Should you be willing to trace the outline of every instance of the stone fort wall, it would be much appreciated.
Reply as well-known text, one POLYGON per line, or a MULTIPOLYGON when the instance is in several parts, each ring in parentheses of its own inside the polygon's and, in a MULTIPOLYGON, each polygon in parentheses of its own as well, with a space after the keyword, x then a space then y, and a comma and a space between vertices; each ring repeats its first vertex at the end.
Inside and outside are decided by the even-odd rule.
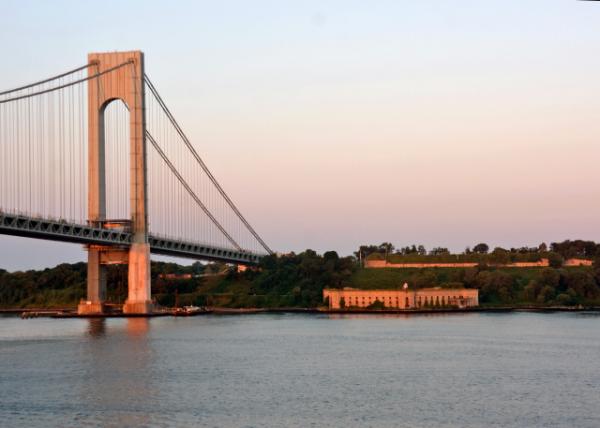
POLYGON ((358 308, 366 308, 377 301, 381 302, 386 308, 397 309, 414 309, 431 306, 440 306, 471 307, 478 306, 478 290, 474 289, 453 289, 431 288, 415 290, 361 290, 350 288, 342 289, 323 289, 323 296, 324 300, 329 300, 329 309, 358 308))
MULTIPOLYGON (((475 267, 479 264, 474 262, 456 263, 390 263, 384 260, 365 260, 364 265, 365 268, 446 268, 470 268, 475 267)), ((543 258, 537 262, 519 262, 507 264, 492 265, 496 267, 513 268, 547 267, 549 267, 549 259, 543 258)), ((563 266, 571 267, 578 266, 591 266, 593 262, 591 260, 574 258, 572 259, 567 259, 563 264, 563 266)))

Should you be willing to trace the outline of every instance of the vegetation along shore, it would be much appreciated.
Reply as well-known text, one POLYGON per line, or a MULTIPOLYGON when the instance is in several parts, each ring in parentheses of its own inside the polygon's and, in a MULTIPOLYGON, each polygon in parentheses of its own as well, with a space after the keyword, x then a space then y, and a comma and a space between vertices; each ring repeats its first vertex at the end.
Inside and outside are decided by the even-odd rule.
MULTIPOLYGON (((310 249, 298 254, 293 253, 265 257, 257 268, 242 270, 227 265, 195 263, 189 266, 160 262, 152 262, 152 293, 158 305, 165 307, 192 305, 219 308, 318 308, 324 306, 323 289, 350 287, 360 289, 400 289, 405 283, 415 289, 431 287, 452 288, 471 288, 479 290, 480 309, 508 308, 547 309, 600 307, 600 245, 593 242, 576 240, 529 248, 508 249, 496 248, 490 251, 486 244, 479 244, 461 254, 452 254, 441 247, 428 251, 417 245, 396 249, 390 244, 361 246, 353 256, 341 257, 332 250, 319 255, 310 249), (477 264, 467 267, 453 267, 385 268, 375 269, 365 268, 365 261, 374 259, 403 263, 416 262, 423 264, 452 260, 469 261, 476 260, 477 264), (537 261, 543 258, 549 259, 549 265, 523 268, 503 267, 502 264, 523 260, 537 261), (564 266, 564 261, 575 258, 590 261, 588 266, 564 266)), ((60 264, 49 269, 11 272, 0 270, 0 309, 33 308, 61 308, 74 307, 86 294, 86 263, 60 264)), ((108 303, 122 304, 126 297, 126 270, 124 266, 108 266, 108 303)))

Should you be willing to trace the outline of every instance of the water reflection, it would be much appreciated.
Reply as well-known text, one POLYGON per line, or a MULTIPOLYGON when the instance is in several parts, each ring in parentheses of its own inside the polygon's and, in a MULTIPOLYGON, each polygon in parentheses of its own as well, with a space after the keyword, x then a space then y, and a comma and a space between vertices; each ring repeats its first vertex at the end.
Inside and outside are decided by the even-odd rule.
POLYGON ((90 337, 95 338, 101 338, 105 336, 106 332, 106 319, 102 318, 89 318, 88 321, 88 325, 87 332, 90 337))
POLYGON ((88 319, 87 333, 89 337, 84 369, 85 376, 80 385, 79 396, 81 400, 79 404, 81 421, 88 422, 91 415, 90 409, 104 408, 119 409, 117 421, 116 414, 94 415, 95 422, 102 426, 147 426, 152 422, 146 413, 138 409, 152 406, 158 393, 156 386, 148 374, 154 366, 152 344, 149 338, 150 320, 146 318, 128 318, 126 319, 88 319), (105 340, 98 341, 98 337, 105 340))
POLYGON ((600 336, 598 317, 569 313, 478 314, 380 314, 292 315, 214 316, 183 318, 110 318, 105 320, 1 318, 0 338, 0 426, 302 426, 342 426, 348 428, 367 426, 452 426, 474 428, 485 426, 521 427, 570 426, 595 428, 600 426, 598 413, 600 336))
POLYGON ((585 318, 591 317, 596 318, 600 317, 600 312, 592 311, 588 312, 577 312, 576 315, 578 317, 587 317, 585 318))
POLYGON ((139 338, 140 336, 144 336, 149 332, 150 326, 150 319, 145 317, 138 318, 127 318, 126 330, 128 335, 132 338, 139 338))
POLYGON ((459 313, 461 312, 449 313, 440 312, 438 313, 334 313, 326 314, 326 318, 333 319, 379 319, 383 318, 398 319, 412 319, 416 317, 421 318, 436 318, 459 317, 475 317, 479 315, 478 313, 459 313))

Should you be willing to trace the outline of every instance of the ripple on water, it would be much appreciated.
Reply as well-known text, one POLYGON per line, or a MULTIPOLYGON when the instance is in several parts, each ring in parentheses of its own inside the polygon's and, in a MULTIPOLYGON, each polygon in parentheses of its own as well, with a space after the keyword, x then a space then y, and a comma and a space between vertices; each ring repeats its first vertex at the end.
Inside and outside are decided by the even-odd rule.
POLYGON ((587 314, 498 314, 450 315, 433 317, 288 315, 212 316, 189 318, 67 320, 0 318, 0 421, 10 426, 109 426, 338 427, 420 427, 557 426, 600 427, 597 399, 600 394, 600 333, 597 317, 587 314))

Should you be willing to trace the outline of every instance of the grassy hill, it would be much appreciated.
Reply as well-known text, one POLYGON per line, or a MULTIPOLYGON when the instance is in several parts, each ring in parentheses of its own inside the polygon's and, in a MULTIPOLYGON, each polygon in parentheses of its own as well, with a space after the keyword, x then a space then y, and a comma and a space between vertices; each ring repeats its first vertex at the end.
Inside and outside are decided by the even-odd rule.
MULTIPOLYGON (((468 254, 449 254, 431 255, 409 254, 388 254, 387 261, 394 264, 411 263, 463 263, 494 264, 504 264, 520 262, 537 262, 544 258, 548 258, 552 257, 552 253, 548 252, 524 253, 511 253, 507 251, 487 254, 472 253, 468 254)), ((371 253, 366 260, 386 260, 385 255, 380 253, 371 253)))

